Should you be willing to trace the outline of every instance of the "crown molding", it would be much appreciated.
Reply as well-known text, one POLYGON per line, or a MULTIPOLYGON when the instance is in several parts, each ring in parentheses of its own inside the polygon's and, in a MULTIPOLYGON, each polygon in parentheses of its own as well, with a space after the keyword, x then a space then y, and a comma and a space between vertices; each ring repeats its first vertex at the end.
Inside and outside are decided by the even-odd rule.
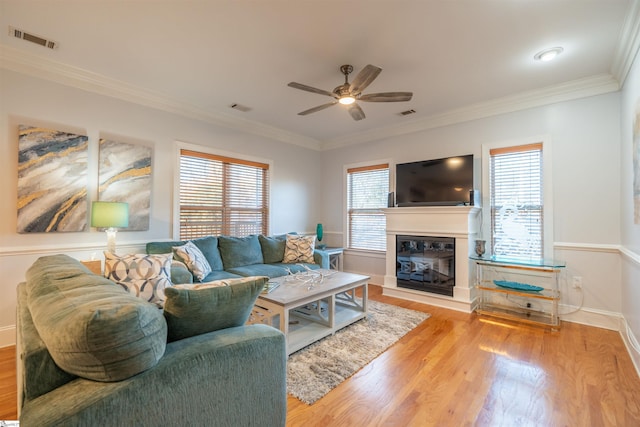
POLYGON ((264 137, 314 150, 321 150, 320 141, 312 138, 253 121, 224 114, 209 112, 194 106, 171 99, 164 94, 146 90, 130 84, 41 56, 10 47, 4 44, 0 44, 0 67, 13 71, 83 90, 183 116, 189 118, 264 137))
POLYGON ((394 126, 375 129, 328 140, 322 144, 322 149, 327 150, 418 132, 450 125, 518 111, 551 104, 566 101, 618 91, 620 86, 617 80, 610 74, 602 74, 571 81, 538 90, 529 91, 476 104, 394 126))
MULTIPOLYGON (((550 104, 617 91, 621 86, 613 76, 608 74, 598 75, 568 82, 538 90, 530 91, 464 107, 428 117, 384 128, 379 128, 322 141, 257 122, 224 114, 209 112, 194 106, 171 99, 164 94, 150 91, 95 73, 4 45, 0 43, 0 67, 13 71, 102 95, 141 105, 239 131, 314 150, 323 151, 427 130, 550 104)), ((640 4, 640 0, 633 0, 635 6, 640 4)), ((634 37, 634 43, 638 43, 638 37, 634 37)))
POLYGON ((613 61, 611 68, 611 73, 618 81, 621 87, 623 86, 627 76, 640 48, 640 0, 631 0, 626 16, 625 21, 621 30, 613 61))

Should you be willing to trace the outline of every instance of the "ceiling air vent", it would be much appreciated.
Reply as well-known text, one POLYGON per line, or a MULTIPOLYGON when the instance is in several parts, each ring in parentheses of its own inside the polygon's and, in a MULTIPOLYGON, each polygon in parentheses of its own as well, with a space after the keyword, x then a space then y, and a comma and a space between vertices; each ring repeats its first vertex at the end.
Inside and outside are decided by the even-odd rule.
POLYGON ((243 112, 247 112, 251 110, 251 108, 242 105, 237 103, 235 103, 230 105, 230 108, 243 112))
POLYGON ((9 35, 23 40, 31 42, 50 49, 53 49, 57 48, 58 44, 57 42, 50 40, 44 38, 24 31, 13 27, 9 26, 9 35))
POLYGON ((399 113, 399 115, 404 116, 410 115, 415 113, 417 112, 413 109, 411 109, 399 113))

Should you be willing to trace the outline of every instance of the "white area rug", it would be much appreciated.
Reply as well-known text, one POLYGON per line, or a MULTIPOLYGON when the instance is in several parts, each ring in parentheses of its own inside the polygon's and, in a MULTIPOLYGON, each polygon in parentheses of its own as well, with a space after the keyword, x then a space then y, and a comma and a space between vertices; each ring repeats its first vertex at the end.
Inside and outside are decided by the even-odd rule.
POLYGON ((402 337, 431 315, 375 301, 369 301, 368 314, 367 318, 361 320, 289 356, 287 367, 287 392, 305 403, 312 404, 374 359, 402 337))

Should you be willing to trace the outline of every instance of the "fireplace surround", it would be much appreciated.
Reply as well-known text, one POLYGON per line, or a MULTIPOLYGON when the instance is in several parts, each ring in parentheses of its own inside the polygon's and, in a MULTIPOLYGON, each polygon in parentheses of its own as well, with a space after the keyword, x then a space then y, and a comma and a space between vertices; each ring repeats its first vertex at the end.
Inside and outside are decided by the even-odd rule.
MULTIPOLYGON (((475 272, 471 267, 469 256, 473 254, 473 242, 477 239, 480 222, 480 208, 476 206, 420 206, 416 207, 397 207, 384 209, 386 220, 387 250, 383 294, 387 295, 467 312, 473 311, 476 297, 473 283, 475 272), (442 272, 446 266, 452 274, 456 283, 446 292, 435 292, 431 289, 415 289, 415 287, 407 287, 400 266, 400 276, 398 276, 397 243, 409 236, 425 242, 437 238, 440 243, 445 238, 453 239, 453 245, 449 247, 453 259, 438 266, 438 272, 442 272)), ((430 263, 425 259, 425 264, 430 263)), ((405 262, 405 270, 408 268, 405 262)), ((424 242, 422 252, 424 252, 424 242)))

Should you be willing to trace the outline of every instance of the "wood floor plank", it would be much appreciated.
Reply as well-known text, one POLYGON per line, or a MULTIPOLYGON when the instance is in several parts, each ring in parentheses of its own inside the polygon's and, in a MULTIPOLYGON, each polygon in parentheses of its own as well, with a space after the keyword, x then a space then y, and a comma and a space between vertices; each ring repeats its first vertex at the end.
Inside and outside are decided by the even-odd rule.
MULTIPOLYGON (((288 397, 288 427, 339 426, 469 426, 524 425, 565 426, 640 426, 640 380, 618 332, 571 323, 563 323, 560 331, 552 332, 547 329, 505 322, 384 296, 379 286, 370 285, 370 298, 429 313, 431 317, 405 336, 388 350, 314 404, 307 405, 292 397, 288 397)), ((0 419, 16 419, 15 347, 0 348, 0 419)))

